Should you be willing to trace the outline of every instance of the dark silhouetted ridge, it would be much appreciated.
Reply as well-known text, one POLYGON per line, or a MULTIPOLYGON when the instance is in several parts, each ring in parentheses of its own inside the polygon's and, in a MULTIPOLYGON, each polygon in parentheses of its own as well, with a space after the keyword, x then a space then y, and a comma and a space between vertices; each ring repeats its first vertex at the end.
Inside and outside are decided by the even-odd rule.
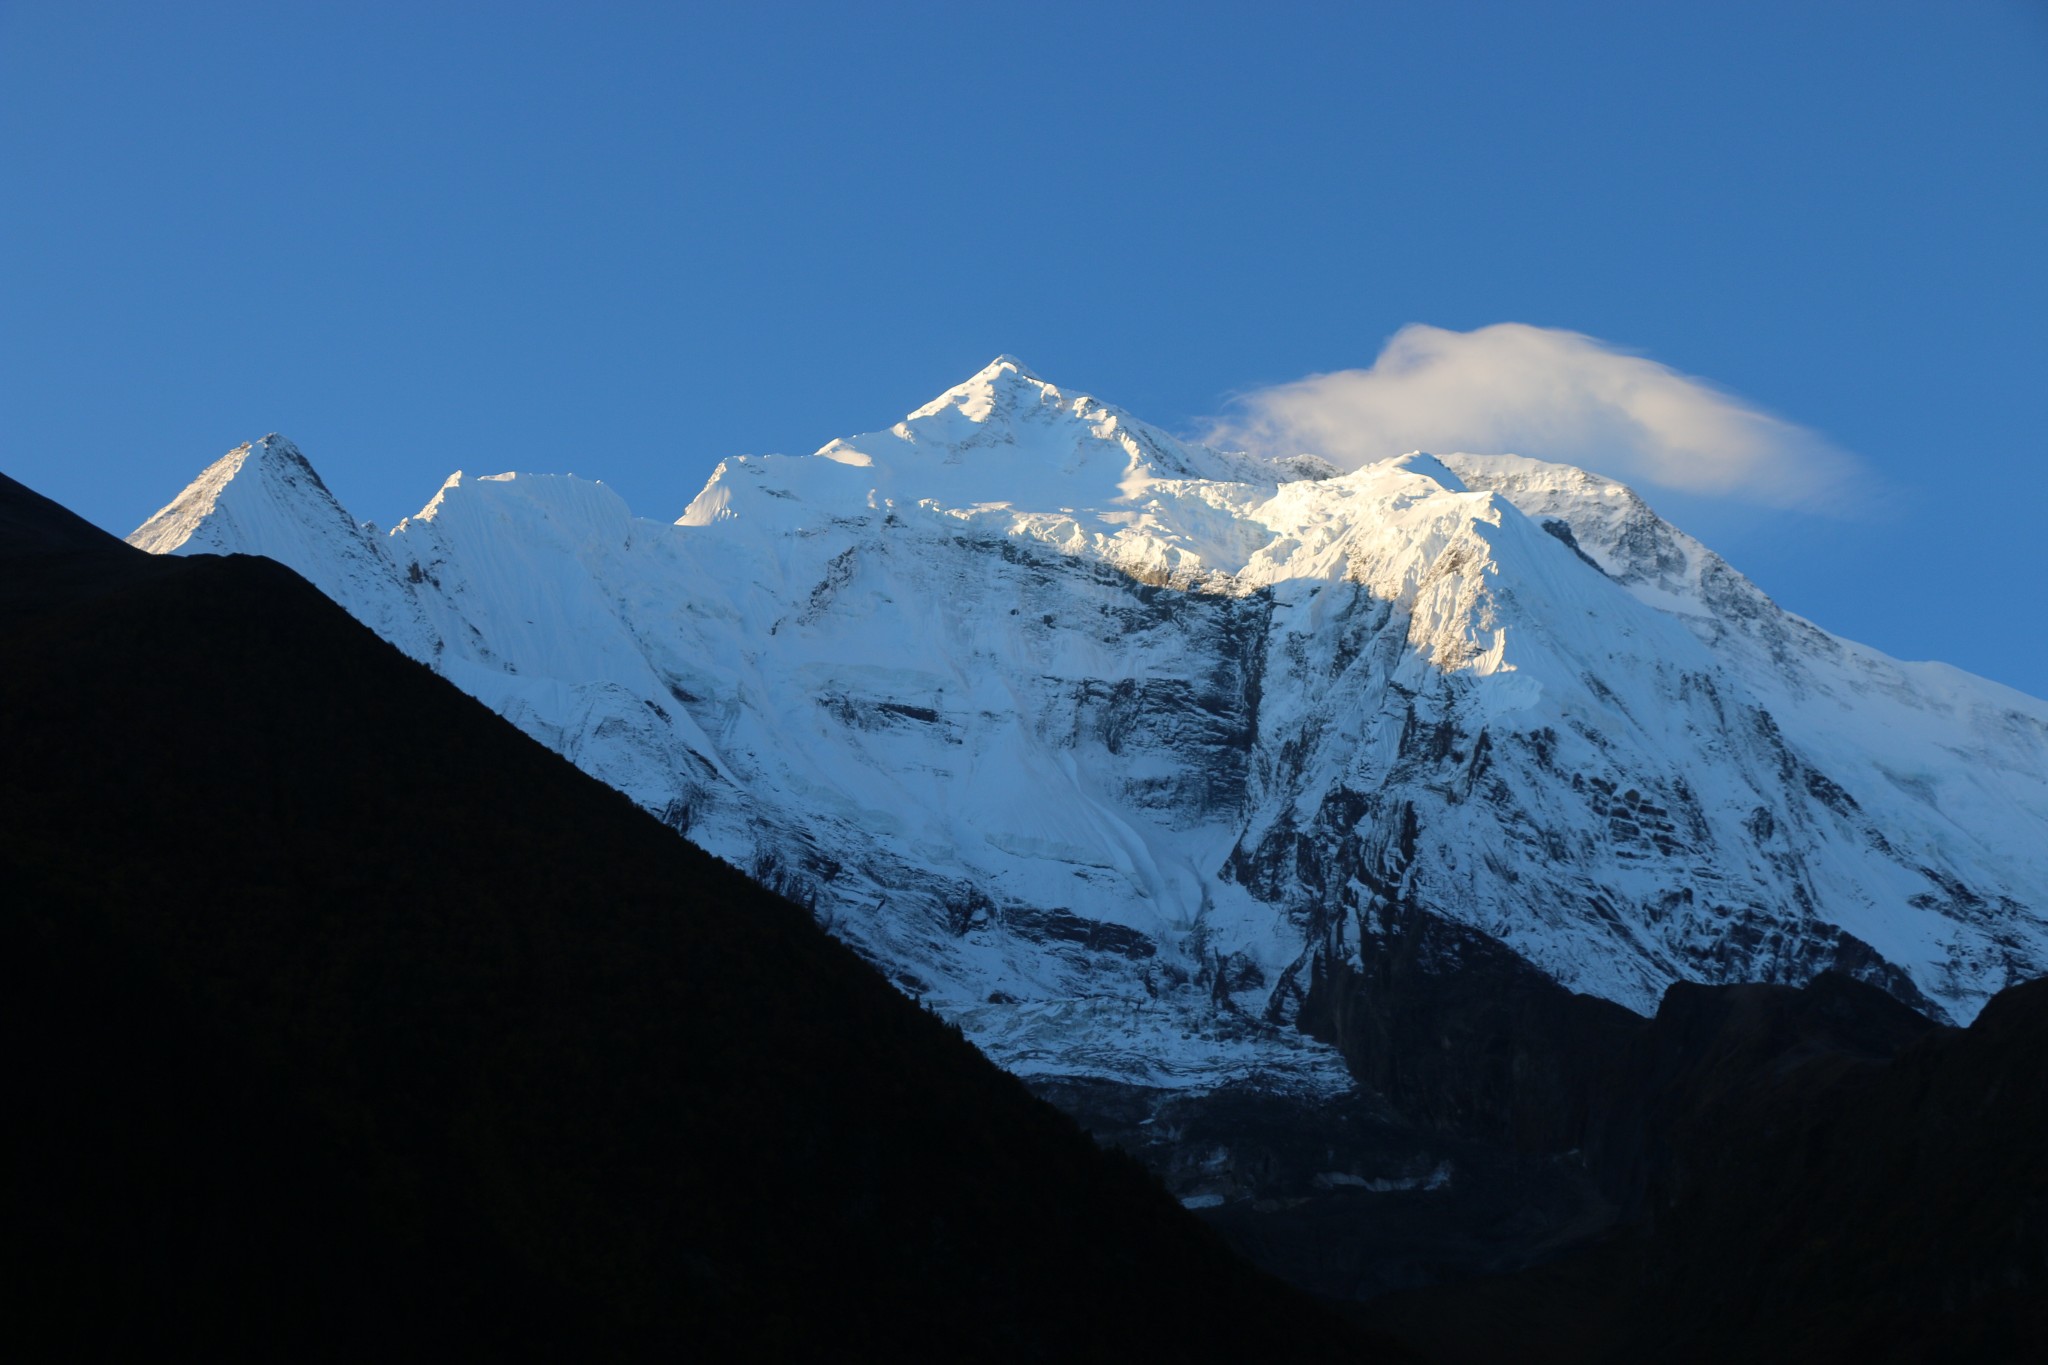
POLYGON ((1586 1060, 1606 1077, 1578 1130, 1582 1154, 1633 1218, 1600 1244, 1518 1274, 1391 1296, 1372 1305, 1371 1321, 1446 1361, 2027 1361, 2048 1359, 2048 978, 2013 986, 1993 998, 1968 1030, 1936 1026, 1871 985, 1826 973, 1805 987, 1673 985, 1655 1017, 1621 1037, 1623 1047, 1586 1060))

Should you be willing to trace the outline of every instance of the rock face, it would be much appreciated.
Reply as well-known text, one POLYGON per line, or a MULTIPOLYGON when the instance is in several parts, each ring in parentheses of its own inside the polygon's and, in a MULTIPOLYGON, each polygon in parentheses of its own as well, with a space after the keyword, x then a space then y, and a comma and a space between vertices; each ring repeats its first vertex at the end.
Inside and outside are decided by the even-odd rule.
POLYGON ((563 477, 454 475, 421 512, 382 536, 348 518, 289 444, 275 437, 227 456, 130 539, 156 552, 251 551, 286 561, 394 643, 701 844, 809 905, 820 920, 1016 1072, 1197 1089, 1256 1076, 1277 1089, 1338 1090, 1350 1071, 1482 1131, 1524 1122, 1485 1078, 1540 1075, 1506 1043, 1571 991, 1647 1015, 1673 982, 1802 982, 1834 969, 1957 1024, 2008 984, 2048 967, 2048 704, 1940 665, 1897 663, 1792 616, 1620 485, 1580 470, 1508 456, 1406 455, 1344 474, 1309 457, 1273 464, 1185 443, 1002 359, 887 430, 831 443, 812 456, 726 460, 675 525, 636 519, 604 485, 563 477))

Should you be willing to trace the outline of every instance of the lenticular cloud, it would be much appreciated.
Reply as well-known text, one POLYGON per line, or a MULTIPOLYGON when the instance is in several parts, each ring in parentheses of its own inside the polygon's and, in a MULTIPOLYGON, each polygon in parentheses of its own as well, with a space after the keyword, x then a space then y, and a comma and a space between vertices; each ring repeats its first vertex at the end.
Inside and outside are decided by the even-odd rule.
POLYGON ((1512 453, 1567 462, 1630 481, 1781 506, 1810 506, 1836 501, 1857 469, 1855 460, 1813 431, 1768 414, 1707 383, 1579 333, 1506 322, 1463 333, 1417 324, 1397 332, 1371 367, 1317 375, 1243 395, 1207 439, 1273 456, 1312 452, 1349 467, 1416 450, 1512 453))

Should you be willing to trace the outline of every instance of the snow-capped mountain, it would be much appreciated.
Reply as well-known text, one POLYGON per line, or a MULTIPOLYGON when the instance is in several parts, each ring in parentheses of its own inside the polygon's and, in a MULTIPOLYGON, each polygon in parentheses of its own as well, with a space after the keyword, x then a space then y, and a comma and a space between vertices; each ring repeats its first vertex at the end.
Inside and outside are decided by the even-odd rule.
POLYGON ((1647 1011, 1672 981, 1790 980, 1839 967, 1958 1022, 2010 981, 2048 971, 2048 704, 1938 664, 1901 664, 1795 618, 1620 485, 1574 468, 1508 456, 1410 454, 1344 474, 1311 457, 1273 464, 1186 443, 1001 359, 887 430, 832 442, 812 456, 727 459, 675 524, 636 519, 604 484, 544 475, 452 476, 421 512, 384 534, 350 519, 293 446, 277 436, 230 453, 129 539, 149 551, 262 553, 291 565, 386 638, 700 843, 790 894, 1014 1070, 1197 1086, 1248 1072, 1341 1084, 1334 1053, 1289 1027, 1319 975, 1360 957, 1396 907, 1479 930, 1565 986, 1647 1011))

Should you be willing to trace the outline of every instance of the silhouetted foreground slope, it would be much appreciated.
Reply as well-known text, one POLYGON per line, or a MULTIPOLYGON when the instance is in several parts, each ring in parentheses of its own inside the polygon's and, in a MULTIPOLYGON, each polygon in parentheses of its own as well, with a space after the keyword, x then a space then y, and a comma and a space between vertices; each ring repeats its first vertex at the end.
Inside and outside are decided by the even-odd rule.
POLYGON ((252 558, 158 559, 130 550, 9 480, 0 489, 0 860, 10 1113, 5 1218, 12 1333, 56 1333, 78 1346, 257 1348, 294 1355, 388 1349, 591 1355, 711 1348, 842 1356, 1243 1359, 1355 1358, 1359 1343, 1320 1309, 1244 1267, 1132 1163, 1105 1153, 786 904, 705 855, 390 648, 283 567, 252 558))
POLYGON ((2032 1361, 2048 1359, 2048 978, 2002 991, 1967 1030, 1938 1027, 1872 987, 1831 974, 1806 986, 1673 986, 1656 1014, 1601 1061, 1608 1088, 1565 1087, 1591 1097, 1576 1130, 1582 1156, 1633 1221, 1602 1246, 1511 1276, 1392 1296, 1371 1305, 1371 1322, 1448 1361, 2032 1361))

